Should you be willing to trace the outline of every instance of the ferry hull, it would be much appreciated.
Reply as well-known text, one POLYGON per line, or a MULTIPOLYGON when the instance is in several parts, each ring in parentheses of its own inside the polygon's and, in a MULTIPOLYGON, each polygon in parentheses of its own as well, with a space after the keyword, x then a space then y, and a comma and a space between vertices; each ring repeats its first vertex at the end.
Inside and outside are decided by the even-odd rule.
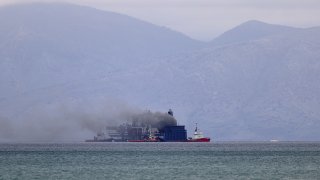
POLYGON ((147 139, 145 140, 127 140, 127 142, 161 142, 159 140, 155 139, 149 139, 151 140, 147 139))

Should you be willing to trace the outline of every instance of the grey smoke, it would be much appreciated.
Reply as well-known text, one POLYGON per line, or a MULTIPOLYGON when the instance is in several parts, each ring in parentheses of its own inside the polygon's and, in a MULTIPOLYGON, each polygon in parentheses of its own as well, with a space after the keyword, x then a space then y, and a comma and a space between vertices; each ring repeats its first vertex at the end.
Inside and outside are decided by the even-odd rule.
POLYGON ((3 117, 0 117, 0 141, 5 142, 48 142, 83 141, 91 138, 98 132, 104 130, 106 126, 118 126, 124 123, 130 123, 134 121, 138 121, 143 124, 149 124, 153 127, 163 128, 164 125, 177 125, 176 119, 164 112, 152 112, 139 109, 117 100, 105 98, 95 98, 97 99, 78 100, 73 102, 67 100, 62 103, 51 104, 44 106, 33 108, 26 113, 23 117, 17 117, 17 119, 11 119, 3 117))
POLYGON ((4 142, 21 141, 25 142, 30 141, 38 142, 39 141, 51 142, 55 141, 82 141, 93 136, 97 132, 101 130, 107 125, 119 125, 129 119, 130 115, 136 114, 140 111, 136 108, 130 107, 124 103, 114 100, 107 99, 99 100, 94 100, 85 100, 74 102, 67 102, 47 105, 33 108, 26 113, 23 117, 16 117, 15 119, 11 119, 3 117, 0 117, 0 141, 4 142))

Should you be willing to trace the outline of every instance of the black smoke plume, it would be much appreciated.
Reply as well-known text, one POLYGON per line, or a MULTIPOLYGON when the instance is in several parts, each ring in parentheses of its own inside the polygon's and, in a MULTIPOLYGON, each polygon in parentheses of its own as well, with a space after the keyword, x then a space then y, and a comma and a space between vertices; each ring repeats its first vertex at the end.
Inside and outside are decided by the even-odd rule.
POLYGON ((154 128, 158 128, 160 130, 164 128, 166 126, 176 126, 177 124, 177 122, 175 118, 167 113, 155 112, 147 111, 137 114, 136 114, 131 117, 132 125, 135 126, 142 126, 146 127, 150 126, 154 128))

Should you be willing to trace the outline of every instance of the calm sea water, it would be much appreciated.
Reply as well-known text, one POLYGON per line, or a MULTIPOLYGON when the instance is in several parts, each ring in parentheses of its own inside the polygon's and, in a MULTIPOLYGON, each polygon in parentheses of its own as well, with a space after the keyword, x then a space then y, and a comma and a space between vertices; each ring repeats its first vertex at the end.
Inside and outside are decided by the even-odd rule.
POLYGON ((117 179, 167 179, 274 179, 320 179, 320 143, 303 142, 271 143, 241 143, 236 143, 79 143, 73 144, 69 143, 63 144, 0 144, 0 179, 117 179))

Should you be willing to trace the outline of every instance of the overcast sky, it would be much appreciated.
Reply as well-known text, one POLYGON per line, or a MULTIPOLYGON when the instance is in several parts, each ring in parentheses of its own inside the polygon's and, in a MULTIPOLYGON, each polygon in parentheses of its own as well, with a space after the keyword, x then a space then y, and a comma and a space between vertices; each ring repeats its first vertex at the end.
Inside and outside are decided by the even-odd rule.
POLYGON ((66 2, 86 5, 101 9, 122 13, 159 25, 168 27, 174 30, 179 31, 196 39, 205 40, 210 40, 227 30, 243 22, 254 19, 270 23, 286 25, 297 27, 311 27, 320 25, 320 0, 0 0, 0 5, 4 5, 14 3, 41 2, 66 2))

